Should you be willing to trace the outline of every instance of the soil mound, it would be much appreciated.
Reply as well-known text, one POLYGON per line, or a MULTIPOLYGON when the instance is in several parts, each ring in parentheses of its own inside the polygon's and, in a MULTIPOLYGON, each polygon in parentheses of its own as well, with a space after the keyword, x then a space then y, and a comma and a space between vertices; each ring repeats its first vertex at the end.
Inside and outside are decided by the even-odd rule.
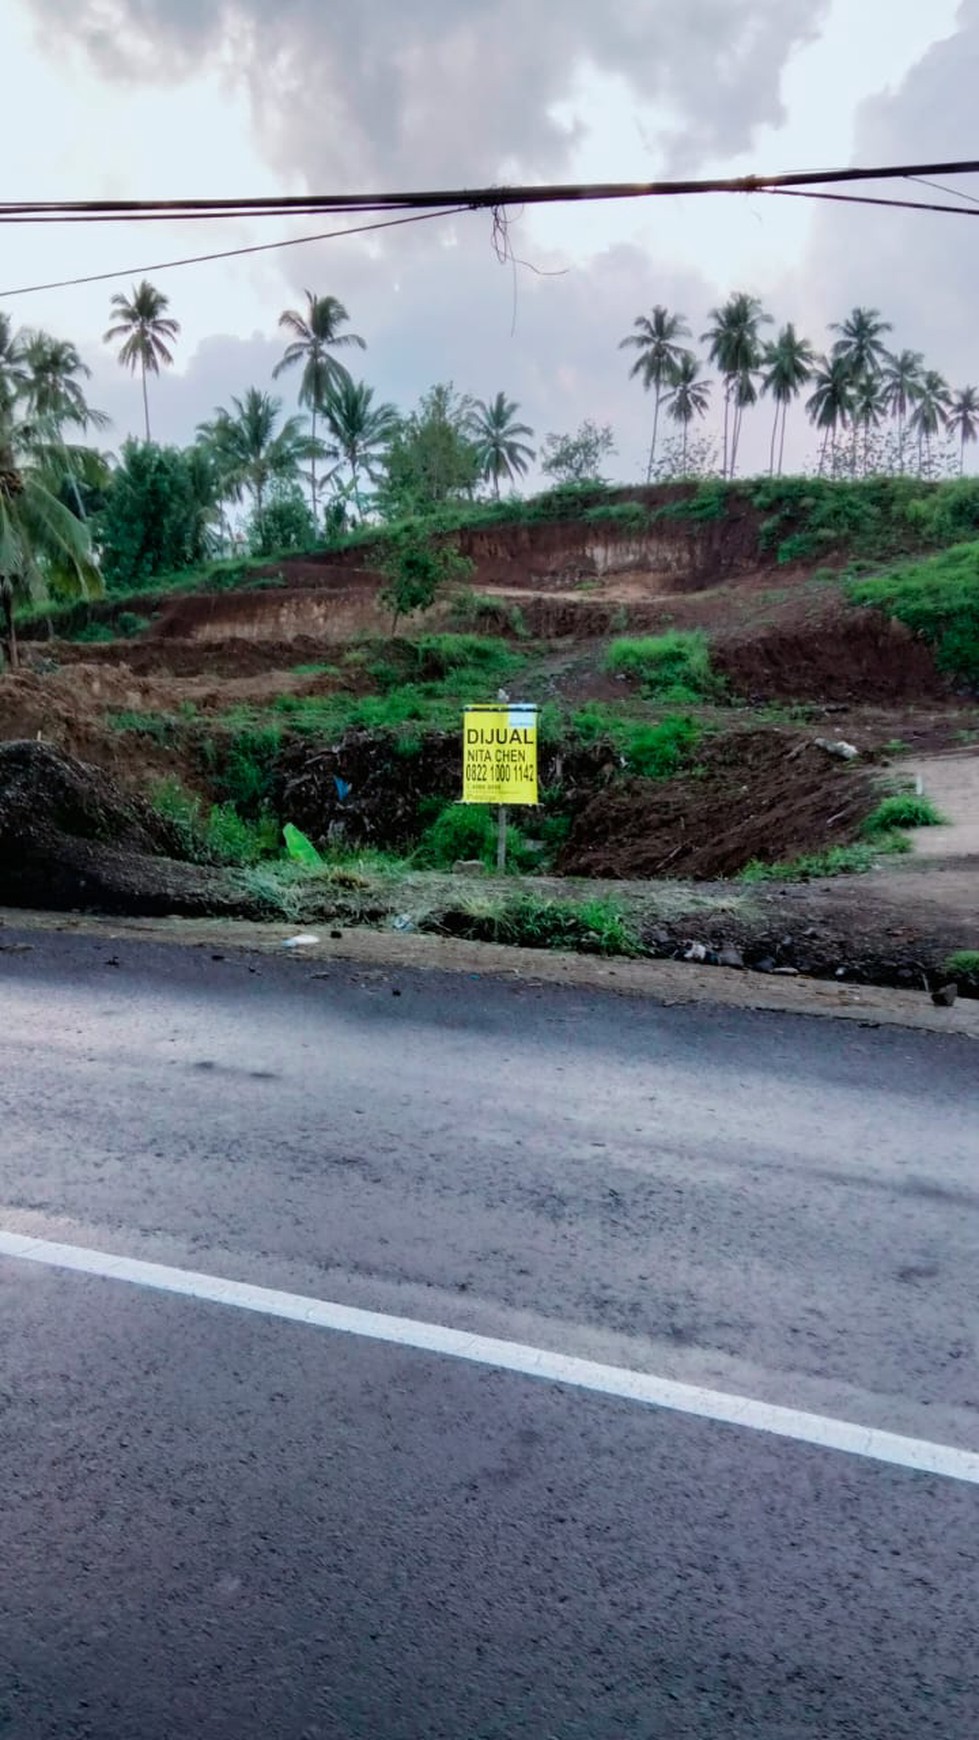
POLYGON ((873 804, 873 786, 867 770, 836 762, 808 739, 786 732, 762 730, 733 735, 704 750, 697 773, 667 781, 633 779, 611 785, 580 806, 558 864, 560 874, 621 879, 641 879, 665 876, 712 880, 734 875, 754 859, 769 864, 853 841, 873 804))
POLYGON ((713 664, 735 692, 756 701, 779 700, 871 703, 876 701, 929 699, 948 693, 949 685, 936 666, 930 649, 902 624, 874 612, 852 610, 838 617, 807 626, 796 625, 740 639, 718 640, 712 650, 713 664))
POLYGON ((108 913, 139 915, 241 913, 248 903, 229 893, 226 876, 215 868, 187 862, 187 843, 178 830, 140 800, 128 797, 108 774, 41 742, 0 743, 0 903, 60 910, 93 909, 108 913))

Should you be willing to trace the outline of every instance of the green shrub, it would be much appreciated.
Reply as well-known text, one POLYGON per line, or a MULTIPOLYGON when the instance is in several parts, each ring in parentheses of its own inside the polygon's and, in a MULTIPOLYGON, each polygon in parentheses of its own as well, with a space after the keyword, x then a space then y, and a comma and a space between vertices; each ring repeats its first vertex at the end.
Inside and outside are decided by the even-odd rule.
POLYGON ((863 824, 862 832, 868 837, 874 838, 893 829, 938 826, 945 824, 945 819, 932 802, 925 797, 910 792, 894 794, 882 800, 863 824))
MULTIPOLYGON (((480 860, 489 868, 495 868, 497 845, 497 818, 495 809, 490 806, 455 803, 445 807, 425 829, 413 857, 413 862, 423 868, 449 870, 457 860, 480 860)), ((507 831, 507 868, 512 871, 535 868, 539 855, 528 846, 522 828, 510 820, 507 831)))
POLYGON ((698 631, 673 631, 657 637, 615 640, 607 651, 604 663, 607 674, 628 676, 638 681, 647 698, 686 701, 703 699, 716 691, 717 681, 711 670, 709 648, 706 636, 698 631))
POLYGON ((945 963, 945 971, 953 978, 979 984, 979 950, 967 950, 959 950, 949 956, 945 963))
POLYGON ((682 770, 702 736, 702 729, 694 719, 676 716, 667 718, 655 725, 640 725, 634 728, 626 741, 625 754, 629 770, 645 778, 666 780, 682 770))
POLYGON ((230 803, 239 814, 254 820, 268 805, 274 778, 274 765, 282 744, 281 730, 276 726, 244 727, 232 734, 227 743, 220 747, 214 744, 211 757, 214 763, 214 783, 222 802, 230 803))
POLYGON ((971 683, 979 683, 979 541, 954 546, 932 558, 908 564, 887 574, 851 583, 848 594, 854 603, 882 608, 932 644, 939 668, 971 683))
POLYGON ((607 523, 623 529, 639 532, 646 529, 649 524, 649 515, 644 505, 634 499, 609 503, 601 503, 586 509, 582 516, 585 521, 591 523, 607 523))
POLYGON ((114 631, 119 638, 134 638, 150 627, 150 618, 130 611, 121 611, 115 616, 114 631))
POLYGON ((78 630, 71 638, 78 643, 91 644, 108 643, 114 641, 117 633, 109 623, 94 620, 78 630))

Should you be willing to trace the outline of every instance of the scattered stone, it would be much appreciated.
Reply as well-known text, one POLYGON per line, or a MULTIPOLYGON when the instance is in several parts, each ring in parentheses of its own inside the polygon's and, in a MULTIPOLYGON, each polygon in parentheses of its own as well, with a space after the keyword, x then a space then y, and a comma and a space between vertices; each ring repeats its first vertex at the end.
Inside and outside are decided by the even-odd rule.
POLYGON ((719 966, 731 969, 743 970, 745 965, 743 956, 739 950, 732 946, 726 946, 719 951, 717 959, 719 966))
POLYGON ((775 970, 775 961, 769 957, 764 957, 754 963, 754 970, 761 973, 768 974, 772 974, 775 970))
POLYGON ((955 983, 950 983, 932 992, 932 1003, 938 1007, 950 1007, 955 1003, 957 996, 957 987, 955 983))
POLYGON ((689 942, 684 946, 683 957, 684 961, 702 963, 706 961, 708 952, 704 944, 697 942, 689 942))
POLYGON ((773 976, 797 977, 801 975, 798 968, 791 966, 778 966, 773 968, 773 976))
POLYGON ((104 964, 108 967, 113 968, 119 968, 121 964, 117 955, 106 959, 104 964))
POLYGON ((397 987, 392 987, 392 996, 399 997, 402 995, 401 989, 397 987))
POLYGON ((478 876, 483 876, 487 874, 486 867, 481 859, 471 859, 465 860, 461 859, 454 862, 452 869, 454 874, 473 877, 478 876))
POLYGON ((815 746, 834 758, 845 761, 851 761, 858 758, 859 752, 855 746, 843 740, 832 740, 821 738, 814 739, 815 746))
POLYGON ((211 958, 213 962, 223 962, 226 958, 224 954, 218 953, 212 953, 211 958))
POLYGON ((339 929, 335 929, 330 931, 330 939, 335 941, 338 940, 342 940, 343 932, 339 929))
POLYGON ((35 945, 23 943, 8 944, 0 945, 0 953, 11 954, 18 954, 33 951, 35 945))
POLYGON ((320 940, 318 935, 311 933, 301 933, 283 941, 281 946, 285 949, 297 949, 317 945, 320 940))

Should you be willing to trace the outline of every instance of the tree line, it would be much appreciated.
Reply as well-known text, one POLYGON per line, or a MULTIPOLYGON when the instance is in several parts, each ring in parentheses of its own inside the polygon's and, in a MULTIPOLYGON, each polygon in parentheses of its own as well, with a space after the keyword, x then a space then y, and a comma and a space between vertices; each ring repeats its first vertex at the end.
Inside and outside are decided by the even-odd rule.
MULTIPOLYGON (((845 320, 829 325, 834 339, 822 354, 789 322, 771 339, 763 331, 774 322, 757 297, 739 291, 709 313, 709 324, 700 339, 719 377, 722 412, 721 476, 735 476, 745 413, 767 397, 773 406, 769 451, 769 472, 782 474, 788 410, 804 392, 806 414, 819 435, 818 471, 854 476, 882 470, 932 472, 933 440, 945 434, 957 441, 959 470, 964 469, 965 447, 979 437, 979 389, 969 385, 954 391, 919 351, 889 349, 886 341, 893 329, 876 308, 855 306, 845 320), (881 438, 889 422, 893 440, 881 438)), ((714 382, 703 376, 701 359, 684 342, 692 333, 684 315, 656 304, 649 315, 640 315, 619 347, 636 352, 630 374, 654 395, 653 425, 646 480, 655 477, 661 410, 681 432, 680 472, 686 473, 690 427, 709 412, 714 382)))
MULTIPOLYGON (((74 344, 39 330, 20 330, 0 311, 0 615, 11 644, 14 602, 40 591, 64 598, 108 584, 136 584, 243 545, 254 555, 307 547, 364 519, 404 520, 520 482, 535 461, 555 484, 599 479, 615 447, 612 429, 587 419, 571 434, 548 434, 540 444, 505 391, 481 401, 439 382, 406 414, 350 372, 348 358, 367 347, 338 297, 306 291, 302 306, 281 311, 284 350, 272 376, 294 381, 298 410, 289 414, 274 391, 251 385, 199 425, 190 447, 161 447, 152 440, 151 382, 173 363, 181 328, 164 293, 146 280, 112 297, 104 341, 139 382, 144 436, 110 457, 94 442, 109 420, 87 401, 88 368, 74 344)), ((629 373, 654 397, 647 479, 737 472, 746 417, 770 404, 769 470, 782 472, 789 412, 800 397, 819 441, 817 469, 836 477, 884 471, 934 476, 949 462, 941 440, 956 442, 958 469, 979 432, 979 390, 970 386, 954 391, 918 351, 890 349, 891 326, 875 308, 858 307, 829 329, 832 341, 822 353, 790 323, 769 335, 773 322, 757 297, 738 291, 711 312, 701 338, 706 364, 691 345, 686 316, 657 303, 619 343, 632 357, 629 373), (718 397, 719 447, 698 436, 718 397), (664 417, 676 432, 673 442, 661 442, 664 417)))

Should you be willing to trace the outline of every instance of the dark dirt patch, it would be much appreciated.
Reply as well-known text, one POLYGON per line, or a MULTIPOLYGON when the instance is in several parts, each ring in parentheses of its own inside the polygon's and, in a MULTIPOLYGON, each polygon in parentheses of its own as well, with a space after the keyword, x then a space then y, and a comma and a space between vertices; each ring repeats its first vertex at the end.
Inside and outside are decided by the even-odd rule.
POLYGON ((79 664, 116 667, 123 663, 136 676, 235 678, 282 674, 301 664, 329 664, 337 659, 337 647, 307 636, 283 641, 255 640, 241 636, 225 639, 140 639, 101 643, 49 642, 25 645, 24 658, 39 657, 45 665, 73 666, 79 664))
POLYGON ((868 770, 838 763, 813 744, 810 737, 778 729, 738 732, 704 747, 697 774, 668 781, 633 779, 616 783, 581 804, 558 862, 560 874, 612 878, 683 877, 705 879, 733 876, 754 858, 770 864, 852 841, 874 802, 874 787, 868 770))
POLYGON ((950 685, 937 668, 929 648, 903 626, 874 612, 853 610, 810 626, 779 627, 740 639, 720 639, 712 648, 713 665, 735 694, 759 702, 778 700, 870 703, 891 700, 911 701, 948 696, 950 685))
MULTIPOLYGON (((283 750, 278 760, 273 803, 277 813, 295 824, 319 844, 367 845, 400 851, 415 845, 425 824, 441 806, 458 800, 462 786, 460 733, 428 733, 415 742, 399 740, 391 733, 351 730, 336 744, 322 749, 296 740, 283 750)), ((614 748, 604 743, 568 751, 549 746, 541 750, 539 771, 542 787, 561 786, 562 803, 574 801, 613 777, 619 765, 614 748)))
POLYGON ((228 879, 219 869, 188 862, 186 843, 180 832, 139 799, 126 796, 111 776, 42 742, 14 742, 0 745, 0 900, 13 905, 45 906, 52 910, 92 909, 110 913, 206 915, 241 913, 248 902, 229 891, 228 879))

